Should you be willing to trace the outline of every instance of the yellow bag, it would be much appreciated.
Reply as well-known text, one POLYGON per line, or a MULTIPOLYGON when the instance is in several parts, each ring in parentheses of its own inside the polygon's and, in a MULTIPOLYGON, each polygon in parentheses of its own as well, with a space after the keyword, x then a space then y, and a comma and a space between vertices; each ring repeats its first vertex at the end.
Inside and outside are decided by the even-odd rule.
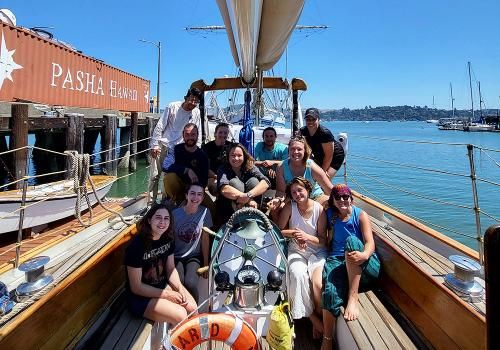
POLYGON ((295 335, 294 332, 293 320, 289 310, 289 303, 284 301, 274 307, 271 313, 266 341, 273 350, 288 350, 292 349, 295 335))

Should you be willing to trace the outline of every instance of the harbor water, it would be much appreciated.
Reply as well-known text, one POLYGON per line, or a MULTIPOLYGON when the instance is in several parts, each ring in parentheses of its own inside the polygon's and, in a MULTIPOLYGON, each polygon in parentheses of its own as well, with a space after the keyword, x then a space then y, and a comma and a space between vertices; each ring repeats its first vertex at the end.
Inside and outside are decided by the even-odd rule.
MULTIPOLYGON (((469 162, 466 144, 472 144, 490 149, 500 149, 500 133, 491 133, 452 131, 440 131, 435 125, 422 122, 359 122, 338 121, 325 123, 337 136, 340 131, 348 134, 347 182, 354 189, 385 204, 393 207, 425 223, 429 226, 477 250, 475 220, 469 162)), ((500 209, 498 203, 500 196, 500 186, 482 181, 482 179, 498 184, 500 177, 500 153, 485 150, 481 152, 476 149, 474 153, 478 184, 479 208, 489 215, 481 215, 481 229, 483 233, 487 227, 500 218, 500 209)), ((143 158, 138 161, 138 170, 130 176, 122 178, 114 185, 109 197, 134 196, 146 190, 148 181, 147 161, 143 158)), ((333 182, 343 182, 343 171, 342 167, 333 182)), ((125 175, 127 171, 119 170, 119 176, 125 175)))

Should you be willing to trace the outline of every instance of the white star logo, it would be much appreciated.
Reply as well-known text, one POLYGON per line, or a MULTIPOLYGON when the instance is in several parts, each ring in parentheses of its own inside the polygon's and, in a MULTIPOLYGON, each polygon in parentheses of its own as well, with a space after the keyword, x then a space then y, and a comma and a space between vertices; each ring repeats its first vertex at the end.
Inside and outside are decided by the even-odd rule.
POLYGON ((2 37, 0 49, 0 90, 2 87, 3 83, 6 78, 13 82, 13 79, 11 74, 14 70, 24 68, 15 62, 14 63, 13 56, 16 50, 9 51, 6 46, 4 34, 2 31, 2 37))

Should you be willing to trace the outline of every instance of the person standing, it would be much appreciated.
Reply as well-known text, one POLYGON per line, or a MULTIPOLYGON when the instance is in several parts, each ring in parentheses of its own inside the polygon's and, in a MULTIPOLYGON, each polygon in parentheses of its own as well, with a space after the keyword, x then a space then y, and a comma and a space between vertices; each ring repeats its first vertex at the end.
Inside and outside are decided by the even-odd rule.
MULTIPOLYGON (((190 88, 184 98, 184 101, 178 101, 170 103, 157 123, 150 141, 150 157, 151 155, 150 168, 149 185, 148 192, 152 201, 156 201, 159 180, 161 175, 162 164, 167 154, 173 151, 174 146, 182 142, 182 131, 185 124, 190 123, 195 123, 200 130, 201 124, 200 112, 198 107, 202 94, 200 90, 196 88, 190 88)), ((198 139, 196 144, 200 145, 201 143, 198 139)))
POLYGON ((342 165, 345 157, 344 149, 340 143, 336 141, 330 130, 319 124, 320 114, 318 108, 310 108, 306 110, 305 117, 306 125, 300 129, 300 133, 305 137, 307 142, 312 150, 314 160, 326 173, 330 180, 333 178, 342 165))
POLYGON ((288 147, 284 144, 276 142, 277 136, 276 130, 272 127, 268 127, 263 130, 262 137, 263 141, 256 144, 254 150, 254 154, 255 160, 254 165, 258 167, 261 172, 271 181, 271 189, 276 189, 276 168, 282 161, 288 158, 288 147))

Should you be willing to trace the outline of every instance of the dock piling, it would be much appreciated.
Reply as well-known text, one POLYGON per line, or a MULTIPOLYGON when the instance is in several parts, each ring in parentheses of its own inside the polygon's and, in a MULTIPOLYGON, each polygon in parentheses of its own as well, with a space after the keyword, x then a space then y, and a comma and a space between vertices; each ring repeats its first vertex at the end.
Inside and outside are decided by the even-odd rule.
POLYGON ((130 147, 130 155, 129 170, 133 172, 135 172, 137 167, 137 156, 138 146, 137 142, 138 136, 138 123, 139 113, 137 112, 132 112, 131 115, 131 127, 130 125, 131 133, 131 141, 132 143, 130 147))
POLYGON ((115 176, 117 175, 116 146, 117 122, 117 116, 114 114, 105 114, 103 116, 106 122, 106 126, 104 129, 104 137, 102 137, 103 143, 102 151, 108 151, 103 153, 103 159, 106 163, 104 164, 103 169, 106 174, 115 176))
MULTIPOLYGON (((16 149, 28 146, 28 132, 29 126, 28 122, 29 114, 29 106, 26 104, 13 104, 11 108, 11 116, 9 122, 12 133, 9 142, 9 149, 16 149)), ((26 171, 28 162, 28 149, 26 148, 13 153, 12 158, 12 168, 15 179, 20 179, 27 175, 26 171)), ((17 182, 12 187, 12 189, 19 189, 23 186, 23 182, 17 182)))

